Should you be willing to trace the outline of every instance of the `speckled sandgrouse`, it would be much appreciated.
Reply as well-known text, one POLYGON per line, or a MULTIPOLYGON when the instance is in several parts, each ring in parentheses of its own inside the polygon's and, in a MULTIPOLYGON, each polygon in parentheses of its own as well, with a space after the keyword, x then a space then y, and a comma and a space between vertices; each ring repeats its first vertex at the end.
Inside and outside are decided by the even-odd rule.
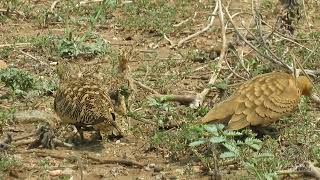
POLYGON ((241 85, 237 91, 230 97, 224 101, 216 105, 200 120, 200 123, 221 122, 226 123, 229 130, 237 130, 249 126, 266 126, 277 120, 281 117, 286 116, 294 110, 298 103, 301 95, 311 95, 312 84, 308 78, 304 76, 301 76, 296 79, 290 74, 278 72, 274 72, 257 76, 241 85))
POLYGON ((60 118, 62 124, 70 124, 75 125, 80 135, 80 140, 83 141, 83 130, 88 130, 91 126, 98 132, 99 136, 101 128, 110 128, 114 127, 118 131, 120 135, 122 135, 122 131, 117 124, 115 120, 115 115, 113 103, 108 95, 107 90, 100 84, 95 80, 84 76, 82 77, 76 76, 72 69, 71 65, 67 63, 60 63, 57 68, 57 72, 60 78, 60 82, 55 96, 54 103, 54 109, 60 118))

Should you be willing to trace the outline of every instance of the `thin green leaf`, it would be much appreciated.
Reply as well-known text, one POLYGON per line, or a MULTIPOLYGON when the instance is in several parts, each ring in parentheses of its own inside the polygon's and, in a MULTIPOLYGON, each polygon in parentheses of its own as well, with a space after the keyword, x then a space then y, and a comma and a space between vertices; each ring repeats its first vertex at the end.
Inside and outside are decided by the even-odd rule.
POLYGON ((189 144, 190 147, 195 147, 205 143, 205 141, 203 140, 197 140, 199 141, 195 141, 189 144))
POLYGON ((209 140, 209 142, 214 143, 212 144, 224 142, 226 141, 226 138, 222 136, 213 136, 215 137, 211 137, 209 140))
POLYGON ((228 151, 230 152, 225 152, 221 154, 220 153, 220 158, 225 159, 226 158, 230 158, 237 157, 237 154, 233 152, 232 152, 228 151))

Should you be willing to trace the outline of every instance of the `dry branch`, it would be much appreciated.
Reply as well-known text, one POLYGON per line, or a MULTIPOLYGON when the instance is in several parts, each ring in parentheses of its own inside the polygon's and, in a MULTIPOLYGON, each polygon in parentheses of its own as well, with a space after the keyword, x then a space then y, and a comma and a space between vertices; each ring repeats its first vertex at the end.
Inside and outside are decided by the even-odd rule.
POLYGON ((314 164, 310 162, 306 162, 306 167, 303 167, 303 169, 299 170, 292 169, 286 170, 277 171, 277 174, 280 175, 289 175, 296 174, 300 175, 299 174, 307 176, 317 178, 315 179, 320 179, 320 169, 314 166, 314 164))
POLYGON ((193 95, 165 95, 156 94, 156 95, 152 96, 156 98, 161 99, 162 102, 166 102, 171 101, 180 102, 182 104, 187 105, 193 102, 195 98, 195 96, 193 95))
POLYGON ((29 46, 32 44, 30 43, 16 43, 12 44, 0 44, 0 48, 11 47, 22 47, 29 46))
MULTIPOLYGON (((222 63, 223 64, 226 52, 227 45, 226 34, 226 30, 225 26, 223 13, 221 1, 219 0, 216 1, 216 7, 218 3, 220 25, 221 27, 222 46, 220 54, 219 59, 217 66, 217 70, 214 71, 211 76, 208 84, 214 84, 217 79, 218 76, 222 67, 222 63)), ((209 93, 210 89, 211 88, 206 88, 199 94, 197 94, 194 100, 190 105, 190 107, 196 108, 200 106, 203 102, 206 95, 209 93)))
POLYGON ((154 94, 161 94, 155 90, 140 82, 136 80, 132 79, 133 83, 137 84, 139 86, 142 88, 147 90, 154 94))
POLYGON ((86 158, 94 161, 100 164, 119 164, 129 166, 136 166, 140 168, 143 168, 145 165, 136 161, 132 160, 124 159, 106 159, 98 158, 88 154, 85 154, 85 156, 86 158))
MULTIPOLYGON (((279 65, 287 69, 292 72, 293 72, 293 67, 290 66, 282 62, 270 49, 266 48, 268 52, 272 54, 274 56, 272 57, 271 57, 265 54, 260 51, 253 45, 239 32, 238 28, 235 24, 229 12, 226 8, 224 8, 229 21, 234 28, 234 29, 236 33, 240 38, 242 40, 251 48, 256 52, 262 57, 263 57, 271 62, 279 65)), ((307 74, 315 76, 316 74, 320 74, 320 71, 316 70, 310 70, 306 69, 305 71, 307 74)))
POLYGON ((208 25, 206 27, 199 31, 183 39, 178 42, 177 47, 179 47, 184 43, 189 40, 197 36, 198 36, 203 33, 209 30, 213 25, 214 20, 216 15, 217 15, 218 7, 218 1, 216 1, 215 7, 213 11, 210 16, 210 21, 208 25))
MULTIPOLYGON (((83 158, 89 159, 98 163, 103 164, 119 164, 127 166, 136 166, 140 168, 143 168, 145 165, 139 162, 133 160, 125 159, 107 159, 99 158, 89 154, 90 153, 85 153, 84 155, 83 153, 83 158)), ((58 159, 67 159, 73 161, 75 156, 67 154, 67 155, 62 154, 58 152, 54 152, 54 150, 29 150, 25 151, 19 152, 25 154, 31 153, 35 153, 36 156, 41 157, 50 157, 58 159)))

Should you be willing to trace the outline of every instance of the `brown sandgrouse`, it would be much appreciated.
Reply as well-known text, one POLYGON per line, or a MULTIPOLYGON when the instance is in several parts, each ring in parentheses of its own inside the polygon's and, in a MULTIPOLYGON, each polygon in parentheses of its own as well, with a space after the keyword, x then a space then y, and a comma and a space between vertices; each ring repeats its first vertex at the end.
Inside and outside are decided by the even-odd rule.
POLYGON ((206 114, 200 121, 200 123, 220 122, 227 123, 227 128, 231 130, 237 130, 249 126, 267 126, 280 118, 289 114, 294 110, 298 103, 301 95, 310 95, 312 90, 312 84, 307 77, 303 76, 296 78, 289 74, 280 72, 274 72, 257 76, 241 85, 234 94, 224 101, 219 103, 206 114))
POLYGON ((62 124, 70 124, 74 125, 77 129, 80 136, 80 140, 83 141, 83 130, 87 130, 93 128, 101 137, 100 132, 101 128, 105 128, 109 129, 114 127, 119 133, 119 135, 122 135, 122 131, 117 124, 115 120, 115 115, 113 103, 107 93, 107 90, 102 87, 102 85, 92 78, 87 77, 83 76, 76 76, 72 67, 69 63, 60 63, 57 68, 57 72, 60 78, 60 82, 55 96, 54 103, 54 109, 57 114, 60 118, 62 124))

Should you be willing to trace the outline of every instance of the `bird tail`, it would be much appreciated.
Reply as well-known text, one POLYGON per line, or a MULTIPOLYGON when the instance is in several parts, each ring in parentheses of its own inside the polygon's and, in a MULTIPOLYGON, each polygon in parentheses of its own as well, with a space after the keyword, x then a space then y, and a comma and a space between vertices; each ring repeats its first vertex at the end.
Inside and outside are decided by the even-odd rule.
POLYGON ((229 117, 235 112, 235 108, 236 104, 231 98, 230 100, 224 101, 218 104, 214 107, 202 118, 196 123, 200 124, 204 124, 209 123, 215 121, 224 120, 229 117))

